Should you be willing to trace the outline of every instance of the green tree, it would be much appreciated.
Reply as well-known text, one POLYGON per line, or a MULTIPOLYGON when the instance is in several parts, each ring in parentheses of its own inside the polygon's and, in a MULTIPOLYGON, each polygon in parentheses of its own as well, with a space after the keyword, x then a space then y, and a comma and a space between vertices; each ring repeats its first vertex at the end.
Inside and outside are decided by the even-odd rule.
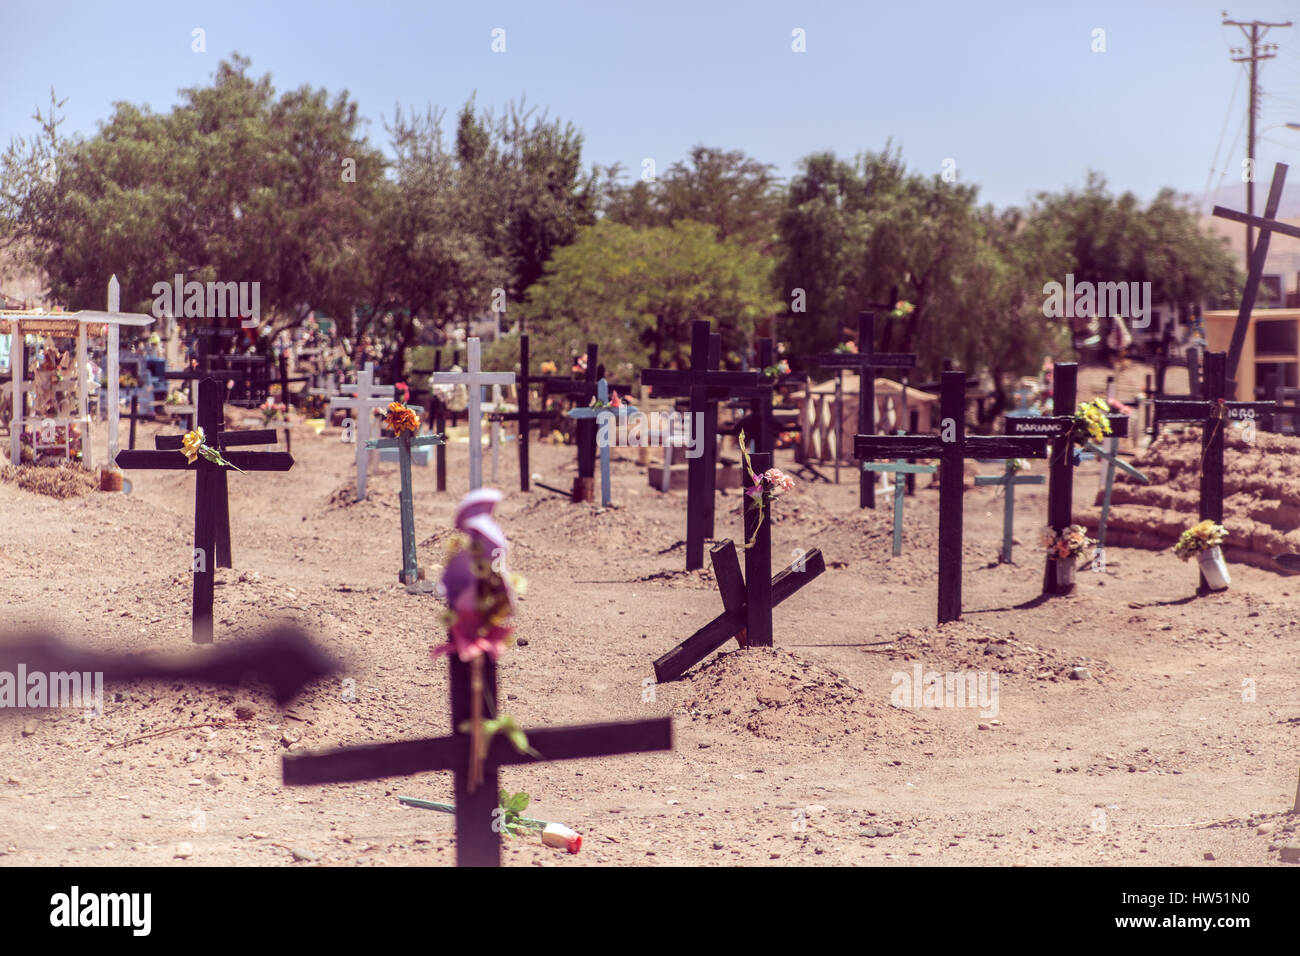
POLYGON ((684 366, 689 360, 690 322, 709 318, 723 337, 724 354, 733 366, 749 348, 756 321, 772 315, 782 304, 770 295, 772 262, 736 239, 718 240, 713 226, 682 220, 669 227, 638 229, 605 220, 579 231, 577 241, 556 251, 542 279, 529 289, 522 308, 536 341, 531 350, 538 361, 549 359, 561 362, 585 350, 587 341, 600 342, 602 359, 613 374, 666 364, 684 366))
MULTIPOLYGON (((6 201, 3 210, 9 236, 27 244, 33 262, 48 274, 53 297, 72 308, 102 307, 105 276, 116 272, 123 286, 124 308, 150 310, 154 284, 184 273, 186 280, 259 283, 261 313, 278 329, 301 323, 313 306, 346 317, 368 287, 369 245, 386 206, 380 197, 385 160, 360 135, 357 107, 344 92, 335 97, 306 87, 276 96, 269 77, 250 78, 248 60, 237 55, 219 65, 212 85, 182 90, 182 103, 165 115, 120 102, 95 136, 42 142, 41 147, 54 155, 54 183, 38 177, 23 195, 6 201)), ((40 154, 20 147, 5 155, 5 184, 40 154)))

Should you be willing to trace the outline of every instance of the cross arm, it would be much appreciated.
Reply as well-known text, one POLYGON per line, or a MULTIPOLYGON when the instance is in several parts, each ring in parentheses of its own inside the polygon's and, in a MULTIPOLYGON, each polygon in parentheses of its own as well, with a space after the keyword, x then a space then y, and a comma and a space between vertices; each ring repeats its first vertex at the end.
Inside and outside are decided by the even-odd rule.
MULTIPOLYGON (((295 786, 368 780, 468 766, 471 740, 466 733, 452 736, 337 749, 332 751, 281 758, 284 785, 295 786)), ((495 736, 489 745, 486 763, 495 766, 615 755, 672 749, 672 723, 670 717, 650 720, 530 729, 527 733, 529 746, 539 754, 540 758, 516 750, 504 736, 495 736)))
POLYGON ((945 445, 938 436, 932 435, 855 435, 854 456, 862 460, 904 458, 936 458, 941 456, 945 449, 945 445))
POLYGON ((864 462, 862 466, 864 471, 884 473, 925 474, 937 472, 937 466, 903 463, 886 463, 864 462))
POLYGON ((1004 474, 1002 475, 984 475, 976 476, 974 482, 976 486, 985 486, 996 485, 1003 486, 1009 484, 1045 484, 1046 476, 1040 474, 1030 475, 1022 475, 1004 474))
POLYGON ((965 457, 996 458, 1048 458, 1050 453, 1048 440, 1044 437, 992 436, 966 436, 965 441, 966 446, 965 457))
MULTIPOLYGON (((445 436, 440 434, 415 437, 411 439, 410 444, 412 448, 441 445, 446 443, 445 436)), ((392 437, 379 439, 371 439, 366 442, 366 447, 383 449, 394 448, 400 448, 402 443, 399 439, 392 437)))
MULTIPOLYGON (((1213 408, 1216 403, 1204 400, 1155 400, 1155 422, 1176 422, 1203 423, 1211 419, 1213 408)), ((1277 407, 1275 402, 1224 402, 1228 420, 1241 420, 1253 417, 1262 417, 1272 415, 1277 407)))
POLYGON ((1260 229, 1295 238, 1300 238, 1300 227, 1294 226, 1276 219, 1253 215, 1216 205, 1211 212, 1213 216, 1253 226, 1260 229))
MULTIPOLYGON (((738 609, 725 611, 676 647, 653 662, 656 678, 660 683, 676 679, 747 626, 744 603, 738 609)), ((804 571, 796 571, 791 565, 772 578, 772 605, 775 607, 825 571, 824 557, 819 549, 812 549, 803 557, 804 571)), ((724 606, 727 597, 724 591, 724 606)))
POLYGON ((838 369, 915 368, 917 357, 915 353, 849 353, 824 353, 816 357, 816 362, 824 368, 838 369))
MULTIPOLYGON (((211 436, 205 435, 205 442, 221 448, 256 445, 274 445, 278 443, 278 432, 273 429, 251 429, 240 431, 223 431, 211 436)), ((183 447, 183 435, 160 435, 155 437, 155 446, 157 450, 176 451, 183 447)))

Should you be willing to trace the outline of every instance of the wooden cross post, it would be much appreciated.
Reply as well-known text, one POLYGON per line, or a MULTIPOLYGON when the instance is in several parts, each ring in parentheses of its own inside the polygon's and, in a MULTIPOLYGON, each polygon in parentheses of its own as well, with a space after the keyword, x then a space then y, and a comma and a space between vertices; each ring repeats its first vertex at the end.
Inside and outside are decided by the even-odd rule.
MULTIPOLYGON (((875 427, 875 402, 874 379, 876 368, 914 368, 917 356, 913 353, 878 353, 874 351, 875 312, 864 311, 859 313, 858 351, 822 353, 815 359, 822 367, 835 369, 837 374, 836 479, 838 484, 838 463, 841 456, 839 446, 843 432, 842 372, 846 369, 857 369, 859 377, 858 435, 873 435, 875 427)), ((875 507, 875 477, 864 469, 860 475, 860 508, 875 507)))
MULTIPOLYGON (((511 765, 672 750, 671 718, 533 729, 527 732, 528 744, 539 756, 515 750, 504 734, 497 734, 490 740, 479 786, 469 789, 470 735, 460 730, 471 718, 471 665, 449 657, 450 681, 451 736, 345 748, 323 753, 282 757, 282 777, 286 787, 372 780, 444 770, 453 770, 457 866, 500 866, 499 767, 511 765)), ((486 658, 483 662, 483 691, 492 702, 498 701, 495 663, 486 658)))
POLYGON ((1007 459, 1003 475, 977 475, 974 480, 976 486, 998 485, 1004 488, 1004 513, 1003 544, 998 556, 999 563, 1013 564, 1013 544, 1015 487, 1020 484, 1031 485, 1040 485, 1046 483, 1046 477, 1042 475, 1020 475, 1014 465, 1014 459, 1007 459))
MULTIPOLYGON (((430 388, 430 400, 434 429, 435 433, 445 436, 446 431, 445 416, 445 403, 439 395, 430 388)), ((446 492, 446 441, 438 445, 435 452, 436 464, 436 491, 441 492, 446 492)), ((434 373, 440 371, 442 349, 435 350, 434 373)))
MULTIPOLYGON (((596 457, 596 421, 591 416, 577 416, 578 420, 577 433, 578 476, 575 480, 571 495, 572 501, 576 503, 594 500, 594 476, 596 457)), ((598 396, 598 379, 603 378, 603 371, 597 363, 598 346, 588 342, 586 356, 586 370, 582 379, 550 378, 547 383, 546 390, 572 398, 580 407, 598 396)), ((607 387, 623 394, 631 393, 631 385, 610 383, 607 387)))
MULTIPOLYGON (((1073 477, 1076 460, 1073 435, 1075 427, 1074 413, 1077 396, 1077 363, 1056 363, 1053 374, 1053 408, 1058 413, 1051 416, 1006 417, 1007 434, 1014 436, 1038 436, 1052 438, 1053 445, 1049 468, 1049 509, 1048 525, 1058 535, 1073 523, 1073 477)), ((1075 586, 1073 582, 1058 581, 1056 562, 1050 555, 1046 558, 1042 594, 1071 594, 1075 586)), ((1113 435, 1126 438, 1128 432, 1128 416, 1108 415, 1113 435)), ((1107 454, 1098 446, 1088 442, 1085 447, 1094 454, 1107 454)))
POLYGON ((400 513, 402 540, 403 565, 398 577, 400 582, 409 587, 424 578, 424 570, 418 567, 418 560, 414 524, 413 487, 411 453, 413 447, 439 446, 445 443, 445 436, 440 434, 415 437, 408 431, 403 431, 398 437, 374 439, 367 442, 367 447, 375 449, 394 448, 399 449, 400 491, 400 513))
POLYGON ((775 415, 773 407, 776 385, 785 382, 807 382, 806 373, 792 373, 774 378, 767 377, 763 370, 775 366, 773 339, 761 338, 758 343, 758 360, 760 383, 753 387, 732 387, 729 393, 750 405, 750 411, 741 422, 748 436, 752 434, 754 442, 754 450, 760 452, 775 452, 776 434, 775 415), (752 429, 745 423, 753 421, 752 429))
POLYGON ((482 386, 499 385, 510 385, 515 383, 515 373, 488 373, 482 371, 480 341, 477 337, 467 340, 467 371, 458 373, 448 372, 434 372, 431 384, 465 385, 468 392, 469 447, 470 465, 469 487, 471 491, 482 487, 482 386))
POLYGON ((626 414, 637 412, 635 407, 625 404, 616 409, 609 408, 609 389, 607 381, 602 377, 597 384, 596 399, 598 407, 575 408, 568 412, 569 417, 582 421, 592 420, 599 424, 596 440, 599 450, 601 477, 601 491, 602 507, 610 508, 612 499, 610 449, 616 443, 618 431, 617 424, 625 419, 626 414))
MULTIPOLYGON (((1225 431, 1230 421, 1270 415, 1275 407, 1275 402, 1239 402, 1226 400, 1228 355, 1213 351, 1206 356, 1205 375, 1205 400, 1157 400, 1155 404, 1155 420, 1157 428, 1162 422, 1183 422, 1200 424, 1202 428, 1199 518, 1221 523, 1223 519, 1223 482, 1225 431)), ((1199 591, 1203 593, 1209 589, 1204 577, 1200 574, 1199 591)))
MULTIPOLYGON (((530 491, 531 474, 529 465, 530 447, 530 430, 548 416, 545 411, 535 414, 531 412, 530 385, 540 383, 546 387, 555 382, 572 382, 567 377, 546 375, 531 375, 530 368, 529 335, 520 334, 520 372, 517 378, 518 412, 500 416, 505 420, 516 420, 518 424, 521 490, 525 492, 530 491)), ((589 356, 589 368, 593 364, 589 356)))
POLYGON ((899 458, 931 458, 940 460, 940 496, 938 582, 938 623, 960 619, 961 614, 961 592, 964 460, 968 458, 1048 458, 1047 439, 1036 437, 971 436, 965 435, 965 372, 945 371, 942 377, 939 435, 855 436, 855 457, 862 460, 877 460, 899 458))
MULTIPOLYGON (((159 451, 120 451, 115 460, 122 469, 196 471, 194 552, 192 558, 193 585, 192 636, 193 643, 211 643, 213 639, 213 604, 216 562, 214 554, 223 509, 228 523, 228 508, 224 480, 226 469, 199 456, 190 464, 181 452, 182 436, 158 436, 159 451)), ((229 447, 242 444, 275 444, 278 440, 274 431, 221 432, 221 400, 217 382, 209 379, 199 388, 198 426, 204 429, 207 444, 220 449, 224 457, 236 467, 245 471, 288 471, 294 463, 291 454, 276 452, 228 451, 229 447)))
MULTIPOLYGON (((1250 267, 1232 337, 1226 364, 1227 390, 1225 394, 1235 396, 1235 377, 1267 259, 1272 232, 1300 239, 1300 227, 1277 221, 1276 216, 1283 192, 1288 166, 1278 162, 1275 166, 1263 217, 1255 216, 1215 205, 1212 215, 1256 227, 1260 231, 1250 258, 1250 267)), ((1209 397, 1208 387, 1205 396, 1209 397)))
MULTIPOLYGON (((876 473, 895 473, 893 494, 894 522, 893 528, 892 553, 895 557, 901 555, 901 551, 906 475, 931 474, 937 471, 937 466, 912 464, 902 459, 897 459, 891 464, 880 464, 864 461, 861 466, 865 472, 876 473)), ((897 435, 906 435, 905 431, 900 429, 897 435)))
POLYGON ((1087 444, 1096 454, 1107 462, 1104 483, 1103 502, 1099 520, 1095 564, 1097 570, 1101 571, 1105 569, 1105 549, 1106 533, 1116 471, 1121 470, 1143 484, 1148 484, 1149 480, 1145 474, 1119 458, 1117 451, 1117 443, 1113 437, 1107 444, 1108 448, 1100 448, 1092 443, 1087 444))
POLYGON ((352 394, 336 396, 329 399, 329 409, 342 408, 351 412, 354 427, 350 430, 345 425, 343 438, 346 442, 350 436, 355 445, 356 479, 356 501, 366 500, 369 457, 371 453, 369 447, 374 409, 385 409, 393 401, 394 391, 393 386, 381 386, 374 382, 374 367, 372 362, 368 362, 363 370, 357 374, 356 384, 342 384, 341 390, 352 394))
POLYGON ((715 469, 713 449, 709 447, 708 423, 711 396, 715 399, 725 398, 734 387, 756 387, 759 383, 759 372, 716 371, 710 362, 710 323, 706 320, 697 320, 692 329, 691 366, 689 370, 647 369, 641 372, 641 383, 656 389, 655 397, 685 392, 690 398, 691 434, 695 441, 703 443, 702 453, 688 459, 688 477, 686 571, 703 568, 704 541, 710 525, 711 486, 709 469, 715 469))

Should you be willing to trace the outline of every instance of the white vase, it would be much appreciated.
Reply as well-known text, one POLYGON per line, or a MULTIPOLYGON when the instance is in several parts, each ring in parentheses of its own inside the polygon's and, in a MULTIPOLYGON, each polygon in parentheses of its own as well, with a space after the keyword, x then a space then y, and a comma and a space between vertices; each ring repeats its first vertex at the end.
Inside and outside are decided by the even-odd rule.
POLYGON ((1077 555, 1063 558, 1059 557, 1054 559, 1056 563, 1056 583, 1058 589, 1065 589, 1074 587, 1077 562, 1077 555))
POLYGON ((1199 551, 1197 557, 1200 570, 1211 590, 1222 590, 1228 588, 1230 584, 1230 577, 1227 565, 1220 546, 1199 551))

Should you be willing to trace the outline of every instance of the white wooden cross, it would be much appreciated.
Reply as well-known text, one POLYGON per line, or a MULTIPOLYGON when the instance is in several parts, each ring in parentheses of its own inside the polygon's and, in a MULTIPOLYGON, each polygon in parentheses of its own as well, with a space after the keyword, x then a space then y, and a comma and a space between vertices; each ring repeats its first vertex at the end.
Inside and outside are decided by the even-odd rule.
POLYGON ((468 415, 469 425, 470 481, 469 486, 471 491, 482 488, 482 446, 481 421, 482 417, 481 398, 482 387, 490 385, 512 385, 516 382, 514 373, 486 373, 481 371, 480 352, 480 339, 471 337, 467 342, 467 372, 433 372, 432 384, 465 385, 469 395, 468 415))
POLYGON ((393 386, 382 386, 374 383, 373 361, 358 374, 356 384, 344 384, 339 387, 341 391, 350 394, 329 398, 329 409, 343 408, 352 413, 353 428, 349 429, 345 420, 344 441, 355 441, 357 477, 356 501, 365 500, 367 491, 367 470, 370 457, 374 452, 366 447, 372 435, 373 408, 385 408, 395 399, 393 386))

